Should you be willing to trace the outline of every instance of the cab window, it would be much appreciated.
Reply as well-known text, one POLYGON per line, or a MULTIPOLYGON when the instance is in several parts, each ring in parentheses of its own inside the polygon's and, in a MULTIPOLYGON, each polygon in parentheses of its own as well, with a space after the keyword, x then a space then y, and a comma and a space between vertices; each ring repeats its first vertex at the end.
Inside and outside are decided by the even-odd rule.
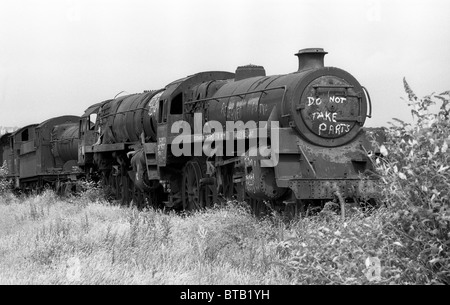
POLYGON ((173 114, 182 114, 183 112, 183 103, 182 94, 181 92, 178 94, 172 99, 171 104, 170 113, 173 114))

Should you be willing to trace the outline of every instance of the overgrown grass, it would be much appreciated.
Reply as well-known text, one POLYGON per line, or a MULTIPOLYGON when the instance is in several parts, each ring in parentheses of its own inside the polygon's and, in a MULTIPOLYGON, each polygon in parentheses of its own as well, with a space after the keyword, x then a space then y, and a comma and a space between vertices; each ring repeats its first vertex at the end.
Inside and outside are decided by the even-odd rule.
POLYGON ((315 216, 286 223, 277 215, 264 219, 257 219, 242 205, 230 202, 226 207, 213 209, 187 216, 151 210, 142 211, 110 205, 102 201, 91 201, 83 197, 61 200, 49 191, 37 196, 5 202, 0 199, 0 284, 325 284, 416 283, 422 275, 419 262, 405 257, 399 249, 400 242, 395 234, 386 234, 385 221, 389 217, 387 210, 383 208, 373 212, 369 217, 358 212, 348 213, 344 222, 333 212, 325 210, 315 216), (381 261, 381 278, 375 280, 367 274, 366 260, 370 257, 378 257, 381 261), (405 273, 412 268, 418 270, 415 274, 405 273))

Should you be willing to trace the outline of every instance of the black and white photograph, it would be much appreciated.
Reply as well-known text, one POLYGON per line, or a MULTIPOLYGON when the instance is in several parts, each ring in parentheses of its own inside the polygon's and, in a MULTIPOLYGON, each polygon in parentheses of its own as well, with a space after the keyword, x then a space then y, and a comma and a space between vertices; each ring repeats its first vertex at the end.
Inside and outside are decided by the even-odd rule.
POLYGON ((280 303, 283 298, 299 297, 295 287, 326 285, 450 285, 450 2, 442 0, 164 0, 0 0, 0 285, 108 285, 144 285, 174 304, 250 302, 256 304, 280 303))

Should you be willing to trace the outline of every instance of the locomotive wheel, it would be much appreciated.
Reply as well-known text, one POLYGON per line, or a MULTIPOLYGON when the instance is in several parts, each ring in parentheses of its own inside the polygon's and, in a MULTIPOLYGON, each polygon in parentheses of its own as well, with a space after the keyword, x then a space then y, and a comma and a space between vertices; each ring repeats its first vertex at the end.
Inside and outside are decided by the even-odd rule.
POLYGON ((182 201, 184 210, 191 211, 199 210, 205 207, 205 203, 201 195, 201 187, 200 183, 201 175, 201 170, 199 165, 197 162, 189 161, 185 166, 183 170, 182 191, 182 201))
POLYGON ((142 191, 130 180, 129 180, 131 199, 130 204, 133 203, 133 205, 139 208, 143 208, 145 204, 144 199, 144 195, 142 191))
POLYGON ((130 203, 131 199, 130 185, 131 181, 128 176, 129 175, 123 175, 123 172, 120 177, 121 181, 121 192, 120 190, 122 202, 123 205, 127 205, 130 203))
POLYGON ((237 193, 237 191, 235 188, 233 180, 233 173, 234 167, 233 164, 221 167, 218 171, 218 175, 220 175, 220 181, 218 184, 218 191, 223 197, 226 201, 228 200, 232 200, 233 196, 233 195, 237 193))
POLYGON ((285 217, 289 219, 292 219, 296 217, 301 217, 304 212, 303 205, 303 203, 299 200, 295 201, 297 202, 291 202, 287 204, 285 204, 283 214, 284 212, 285 217))
POLYGON ((103 171, 101 173, 101 181, 100 179, 101 186, 103 189, 105 193, 105 198, 106 196, 107 200, 110 200, 112 195, 112 192, 110 184, 110 176, 107 172, 103 171))
POLYGON ((113 185, 113 189, 114 195, 116 200, 121 201, 122 201, 123 196, 122 186, 123 188, 123 184, 122 177, 119 175, 117 175, 112 177, 113 185))
POLYGON ((107 187, 109 200, 117 200, 117 191, 115 178, 117 178, 113 175, 112 170, 105 175, 104 185, 107 187))
POLYGON ((215 206, 213 205, 217 203, 217 183, 212 184, 214 185, 208 185, 204 186, 203 191, 201 191, 201 201, 205 203, 205 206, 209 208, 215 206))
POLYGON ((119 168, 113 168, 109 173, 109 177, 105 177, 104 183, 110 187, 111 194, 114 200, 118 201, 122 204, 127 205, 131 201, 133 192, 130 189, 132 183, 128 176, 123 174, 122 170, 119 168))
POLYGON ((114 171, 111 171, 110 174, 109 185, 110 183, 112 193, 114 198, 114 200, 119 200, 122 198, 120 197, 121 181, 120 176, 114 173, 114 171))
POLYGON ((233 197, 239 202, 245 201, 247 198, 248 197, 246 193, 245 188, 244 182, 234 183, 233 181, 233 197))
POLYGON ((218 192, 221 196, 225 202, 225 203, 230 200, 236 200, 239 202, 245 201, 247 197, 245 190, 244 181, 236 182, 234 180, 235 170, 236 170, 233 164, 230 164, 219 168, 217 173, 218 179, 218 187, 217 185, 218 192))
POLYGON ((144 195, 145 197, 144 201, 145 199, 144 205, 150 207, 157 208, 161 208, 160 204, 158 194, 160 190, 160 186, 156 181, 152 181, 148 184, 150 184, 150 189, 145 191, 144 195))
POLYGON ((251 197, 247 195, 246 197, 246 201, 248 205, 249 205, 252 212, 256 217, 261 217, 269 213, 268 212, 266 205, 263 200, 251 198, 251 197))

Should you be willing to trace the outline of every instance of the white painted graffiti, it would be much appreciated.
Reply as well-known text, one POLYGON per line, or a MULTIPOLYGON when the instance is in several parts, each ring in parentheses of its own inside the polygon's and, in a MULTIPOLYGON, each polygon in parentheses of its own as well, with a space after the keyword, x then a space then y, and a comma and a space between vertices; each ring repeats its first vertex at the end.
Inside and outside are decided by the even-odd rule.
POLYGON ((246 181, 245 179, 246 189, 248 191, 255 192, 257 191, 256 186, 255 175, 252 171, 252 173, 246 175, 246 181))
MULTIPOLYGON (((311 121, 319 121, 318 130, 318 135, 339 135, 347 133, 351 131, 351 125, 343 123, 337 125, 337 112, 321 111, 315 111, 310 114, 311 121)), ((343 104, 347 102, 347 98, 338 96, 329 96, 327 100, 319 98, 311 97, 307 97, 307 103, 308 107, 315 106, 320 106, 324 101, 328 104, 343 104)))
POLYGON ((347 124, 338 124, 334 125, 334 124, 321 123, 318 129, 319 135, 327 134, 330 135, 339 135, 344 133, 348 133, 350 130, 351 125, 347 124))
POLYGON ((159 102, 161 95, 165 92, 163 91, 162 91, 153 96, 149 103, 148 102, 149 111, 149 115, 152 116, 156 116, 159 106, 159 102))
MULTIPOLYGON (((184 156, 202 156, 203 154, 209 157, 218 156, 231 156, 248 154, 248 156, 254 157, 258 156, 262 158, 260 161, 260 167, 273 167, 277 165, 279 160, 279 122, 277 121, 259 121, 258 123, 254 121, 227 121, 225 125, 226 131, 219 121, 211 120, 205 123, 202 129, 201 126, 203 119, 202 113, 194 113, 194 130, 192 131, 191 126, 187 121, 180 120, 173 123, 171 129, 171 134, 177 134, 171 142, 171 152, 175 157, 184 156), (269 137, 271 142, 269 148, 268 141, 269 137), (245 146, 248 142, 248 148, 245 146), (192 143, 192 135, 194 139, 192 143)), ((158 152, 165 153, 166 142, 166 138, 159 138, 158 148, 158 152)))
POLYGON ((326 111, 324 112, 316 112, 312 113, 312 120, 318 120, 322 119, 322 120, 336 123, 337 122, 336 119, 337 113, 335 112, 330 112, 326 111))
MULTIPOLYGON (((342 104, 347 101, 347 98, 335 96, 332 96, 328 98, 330 103, 342 104)), ((308 101, 308 106, 316 105, 318 106, 322 104, 322 100, 321 98, 307 97, 308 101)))
POLYGON ((158 155, 163 156, 165 152, 166 144, 166 138, 164 137, 160 137, 158 143, 158 155))
POLYGON ((347 101, 347 98, 334 96, 331 96, 330 98, 330 102, 333 103, 342 104, 347 101))
POLYGON ((223 103, 221 107, 221 114, 230 120, 241 120, 244 113, 258 113, 262 116, 265 116, 268 112, 269 108, 267 104, 259 104, 259 97, 254 97, 247 100, 246 99, 237 101, 232 101, 228 103, 223 103))

